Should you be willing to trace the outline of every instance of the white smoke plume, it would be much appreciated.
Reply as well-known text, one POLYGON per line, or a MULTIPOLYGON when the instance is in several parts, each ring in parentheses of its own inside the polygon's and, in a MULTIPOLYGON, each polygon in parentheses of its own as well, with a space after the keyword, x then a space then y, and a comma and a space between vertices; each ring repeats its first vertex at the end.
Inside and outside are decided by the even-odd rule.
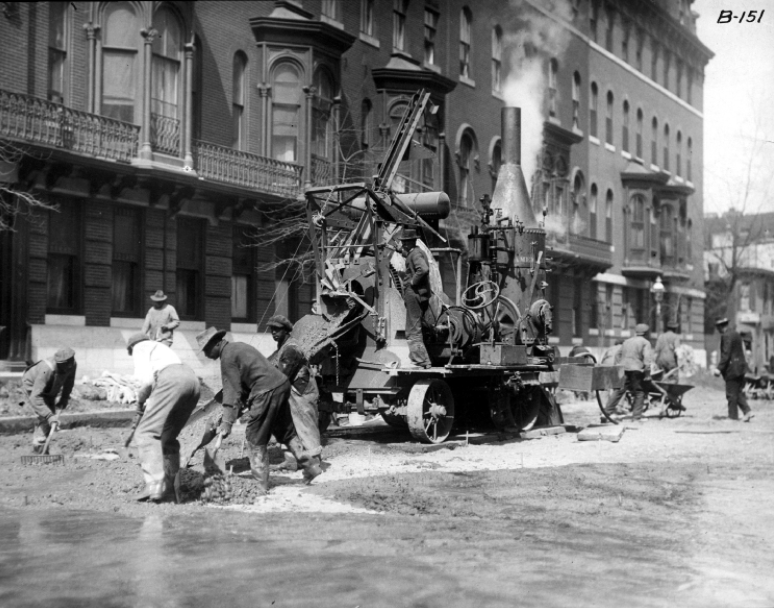
POLYGON ((515 16, 508 25, 503 42, 507 71, 503 89, 506 105, 520 107, 522 119, 522 167, 527 183, 531 183, 534 173, 537 169, 543 141, 543 124, 547 117, 545 110, 545 99, 548 86, 548 61, 555 57, 560 63, 570 40, 570 32, 558 22, 534 8, 535 3, 563 20, 571 20, 572 8, 569 1, 533 0, 511 0, 510 4, 515 16))

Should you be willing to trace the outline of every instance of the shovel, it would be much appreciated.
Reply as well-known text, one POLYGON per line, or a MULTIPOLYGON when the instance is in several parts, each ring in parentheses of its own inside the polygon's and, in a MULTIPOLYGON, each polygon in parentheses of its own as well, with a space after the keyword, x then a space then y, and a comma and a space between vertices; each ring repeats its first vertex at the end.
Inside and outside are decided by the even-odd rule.
POLYGON ((53 435, 59 423, 57 422, 53 422, 42 450, 40 454, 21 457, 21 463, 26 465, 39 464, 64 464, 64 456, 60 454, 54 455, 48 455, 49 445, 53 435))
POLYGON ((204 462, 205 476, 225 475, 225 460, 221 453, 219 454, 223 438, 222 434, 218 433, 214 446, 205 448, 204 462))

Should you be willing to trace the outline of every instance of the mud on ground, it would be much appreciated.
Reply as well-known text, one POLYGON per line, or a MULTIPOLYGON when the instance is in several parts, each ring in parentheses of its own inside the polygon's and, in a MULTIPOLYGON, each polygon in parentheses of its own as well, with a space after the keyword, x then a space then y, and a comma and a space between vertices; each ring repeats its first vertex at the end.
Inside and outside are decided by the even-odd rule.
MULTIPOLYGON (((53 452, 66 455, 65 465, 22 466, 20 456, 29 453, 29 435, 0 437, 0 507, 47 511, 53 509, 98 511, 139 518, 155 512, 178 520, 190 516, 223 519, 222 505, 240 526, 262 525, 262 536, 309 546, 327 537, 326 555, 369 556, 385 567, 400 570, 397 557, 412 555, 413 568, 447 581, 456 595, 429 598, 412 588, 415 606, 469 606, 472 597, 481 605, 552 605, 571 600, 578 605, 619 605, 668 606, 774 606, 771 548, 774 537, 774 478, 774 403, 752 401, 756 416, 750 424, 724 420, 724 396, 714 388, 697 387, 685 395, 686 415, 678 419, 627 423, 621 442, 578 442, 574 432, 530 441, 511 440, 478 445, 460 442, 424 447, 399 434, 365 436, 359 439, 328 438, 324 453, 326 472, 307 488, 300 472, 272 471, 273 494, 264 498, 255 495, 239 428, 224 446, 230 487, 225 500, 205 500, 201 457, 183 477, 184 504, 138 505, 130 498, 143 487, 137 458, 100 460, 121 444, 126 429, 75 429, 55 435, 53 452)), ((600 415, 594 402, 564 404, 565 422, 581 427, 597 423, 600 415)), ((358 578, 365 587, 384 587, 373 579, 358 578)), ((270 452, 275 465, 283 460, 277 446, 270 452)), ((427 584, 417 571, 418 585, 427 584)))

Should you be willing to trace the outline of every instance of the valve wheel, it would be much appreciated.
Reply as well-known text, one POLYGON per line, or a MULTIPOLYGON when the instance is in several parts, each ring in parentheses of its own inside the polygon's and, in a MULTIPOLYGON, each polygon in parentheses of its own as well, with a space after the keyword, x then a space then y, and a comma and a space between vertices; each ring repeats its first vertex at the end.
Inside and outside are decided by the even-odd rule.
POLYGON ((473 310, 480 310, 492 304, 498 298, 500 291, 499 287, 494 281, 486 280, 473 284, 466 288, 462 295, 462 301, 466 308, 473 310))
POLYGON ((453 427, 455 410, 453 394, 448 384, 440 379, 423 379, 417 381, 410 390, 407 407, 407 419, 409 430, 413 437, 425 443, 442 443, 449 435, 453 427))

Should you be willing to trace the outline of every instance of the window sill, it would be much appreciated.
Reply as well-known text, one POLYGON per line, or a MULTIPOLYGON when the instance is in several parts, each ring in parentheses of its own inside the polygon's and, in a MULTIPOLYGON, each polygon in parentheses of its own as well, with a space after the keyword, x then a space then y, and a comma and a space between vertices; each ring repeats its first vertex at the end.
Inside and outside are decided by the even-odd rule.
POLYGON ((596 145, 600 145, 601 143, 599 139, 597 137, 593 136, 589 136, 589 142, 596 145))
POLYGON ((55 314, 45 314, 45 325, 76 326, 86 326, 86 317, 83 315, 55 314))
POLYGON ((613 329, 605 329, 604 331, 604 335, 612 337, 615 336, 616 331, 613 329))
POLYGON ((623 150, 621 152, 622 157, 628 160, 630 160, 632 159, 632 155, 627 151, 623 150))
POLYGON ((591 336, 599 336, 599 329, 597 328, 589 328, 588 331, 588 335, 591 336))
POLYGON ((427 70, 431 71, 435 73, 440 74, 442 70, 440 66, 423 62, 422 67, 427 70))
POLYGON ((686 180, 686 185, 692 188, 694 187, 694 185, 692 181, 688 180, 686 180))
POLYGON ((459 78, 459 82, 468 86, 472 88, 473 88, 477 87, 475 81, 467 77, 460 75, 459 78))
POLYGON ((631 337, 631 330, 626 329, 620 331, 620 336, 623 337, 631 337))
POLYGON ((361 31, 358 38, 363 42, 378 49, 380 48, 380 44, 379 40, 374 37, 368 35, 361 31))
POLYGON ((584 137, 584 133, 581 129, 574 125, 572 129, 572 131, 573 133, 582 137, 584 137))
POLYGON ((614 145, 607 143, 605 143, 605 149, 611 152, 615 152, 616 151, 616 147, 614 145))
POLYGON ((559 344, 560 342, 560 338, 556 336, 549 336, 548 340, 549 344, 559 344))
POLYGON ((321 21, 339 29, 344 29, 344 24, 341 22, 325 15, 321 15, 320 19, 321 21))
POLYGON ((694 338, 693 334, 685 334, 684 337, 685 340, 689 340, 690 341, 694 339, 694 338))
POLYGON ((550 115, 548 121, 552 124, 556 125, 561 126, 561 121, 558 117, 554 115, 550 115))
POLYGON ((497 99, 501 101, 504 101, 504 96, 502 92, 497 90, 492 90, 492 96, 497 99))
POLYGON ((681 183, 681 184, 684 183, 684 179, 680 176, 678 174, 675 178, 676 182, 681 183))
POLYGON ((652 171, 659 172, 660 172, 660 168, 656 165, 652 163, 650 164, 650 168, 652 171))
POLYGON ((575 346, 582 346, 583 344, 583 338, 581 337, 573 337, 571 341, 571 343, 575 346))

